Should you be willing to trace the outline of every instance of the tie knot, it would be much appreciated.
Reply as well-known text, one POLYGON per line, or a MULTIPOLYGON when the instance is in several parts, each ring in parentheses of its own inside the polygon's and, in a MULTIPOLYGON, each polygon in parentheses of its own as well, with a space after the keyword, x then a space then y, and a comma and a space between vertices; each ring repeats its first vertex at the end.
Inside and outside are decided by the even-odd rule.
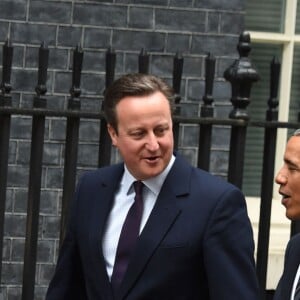
POLYGON ((142 196, 142 192, 143 188, 144 185, 142 181, 135 181, 133 184, 136 195, 140 197, 142 196))

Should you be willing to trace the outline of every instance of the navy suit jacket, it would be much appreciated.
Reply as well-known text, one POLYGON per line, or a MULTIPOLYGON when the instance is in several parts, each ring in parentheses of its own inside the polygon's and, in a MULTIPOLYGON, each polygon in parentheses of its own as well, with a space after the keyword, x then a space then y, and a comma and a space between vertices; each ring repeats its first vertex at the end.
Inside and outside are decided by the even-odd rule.
MULTIPOLYGON (((244 198, 239 189, 223 180, 190 165, 177 154, 175 162, 166 179, 149 218, 140 236, 133 258, 130 262, 119 292, 114 299, 141 300, 203 300, 207 299, 220 300, 253 300, 258 299, 258 287, 253 256, 254 250, 253 233, 248 217, 244 198)), ((114 196, 124 170, 124 164, 118 164, 87 173, 81 179, 78 184, 67 233, 60 252, 54 276, 49 286, 46 300, 86 299, 99 300, 113 300, 111 287, 106 270, 102 249, 102 239, 108 215, 111 208, 114 196)))
POLYGON ((300 234, 297 234, 291 238, 288 244, 286 249, 285 256, 284 268, 283 273, 279 282, 275 293, 274 300, 289 300, 291 296, 292 289, 294 280, 297 272, 298 267, 300 263, 300 234))

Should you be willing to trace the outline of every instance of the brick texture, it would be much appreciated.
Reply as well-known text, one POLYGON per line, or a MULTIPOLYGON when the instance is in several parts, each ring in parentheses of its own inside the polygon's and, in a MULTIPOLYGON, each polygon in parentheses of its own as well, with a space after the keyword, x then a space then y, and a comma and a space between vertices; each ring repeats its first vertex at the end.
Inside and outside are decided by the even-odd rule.
MULTIPOLYGON (((205 57, 209 51, 216 57, 216 70, 214 90, 215 116, 227 117, 231 108, 230 98, 231 87, 223 78, 223 72, 237 56, 236 48, 239 34, 243 30, 244 14, 244 0, 102 0, 93 1, 72 0, 0 0, 0 57, 2 57, 2 46, 9 36, 14 46, 13 68, 11 77, 13 106, 31 108, 37 82, 38 50, 43 41, 49 49, 49 62, 46 99, 49 108, 60 110, 66 109, 70 97, 69 93, 72 83, 72 60, 74 48, 79 45, 84 50, 83 67, 81 82, 81 110, 100 111, 105 85, 105 57, 107 49, 111 47, 116 53, 116 77, 127 72, 138 72, 138 56, 142 48, 148 51, 150 58, 150 72, 172 82, 173 59, 176 52, 184 56, 183 80, 181 86, 181 114, 185 116, 198 116, 204 91, 204 67, 205 57)), ((30 116, 12 117, 11 127, 5 221, 3 247, 3 257, 0 299, 6 300, 21 299, 26 222, 32 121, 30 116)), ((36 273, 35 300, 43 299, 50 279, 53 273, 57 256, 61 206, 65 149, 66 119, 57 117, 46 117, 46 121, 43 161, 37 261, 36 273)), ((78 156, 78 176, 87 169, 97 168, 99 140, 99 130, 100 120, 80 120, 78 156)), ((219 176, 225 176, 227 170, 229 135, 228 128, 216 127, 213 133, 213 149, 210 162, 211 172, 219 176)), ((185 124, 180 127, 179 151, 193 164, 197 163, 199 128, 195 125, 185 124)), ((112 155, 112 163, 121 159, 114 149, 112 155)))

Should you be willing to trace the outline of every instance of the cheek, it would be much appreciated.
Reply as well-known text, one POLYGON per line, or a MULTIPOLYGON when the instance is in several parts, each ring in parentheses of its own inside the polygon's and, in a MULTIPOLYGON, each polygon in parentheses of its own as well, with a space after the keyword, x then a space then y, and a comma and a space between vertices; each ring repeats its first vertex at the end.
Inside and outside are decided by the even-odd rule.
POLYGON ((141 147, 141 145, 135 141, 127 139, 123 139, 122 142, 120 139, 118 142, 117 147, 123 156, 128 156, 126 157, 132 156, 136 156, 136 155, 139 151, 141 147))
POLYGON ((290 187, 293 194, 293 198, 294 197, 296 198, 298 203, 300 204, 300 178, 297 178, 299 179, 293 181, 293 184, 290 184, 290 187))
POLYGON ((300 190, 298 187, 298 189, 293 195, 294 201, 294 203, 298 208, 300 212, 300 190))
POLYGON ((290 204, 290 208, 293 212, 294 217, 292 218, 300 218, 300 185, 293 185, 295 186, 291 187, 292 195, 292 200, 290 204))
POLYGON ((173 148, 174 141, 173 138, 173 134, 170 133, 170 134, 163 139, 160 144, 164 147, 169 148, 173 148))

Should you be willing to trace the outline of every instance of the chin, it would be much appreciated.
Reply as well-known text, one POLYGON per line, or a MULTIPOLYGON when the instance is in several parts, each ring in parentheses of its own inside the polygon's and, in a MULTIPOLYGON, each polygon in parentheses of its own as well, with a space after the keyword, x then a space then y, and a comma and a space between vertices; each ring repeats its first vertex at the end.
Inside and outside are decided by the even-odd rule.
POLYGON ((299 221, 300 219, 300 213, 298 214, 291 214, 287 212, 286 215, 287 218, 292 221, 299 221))

